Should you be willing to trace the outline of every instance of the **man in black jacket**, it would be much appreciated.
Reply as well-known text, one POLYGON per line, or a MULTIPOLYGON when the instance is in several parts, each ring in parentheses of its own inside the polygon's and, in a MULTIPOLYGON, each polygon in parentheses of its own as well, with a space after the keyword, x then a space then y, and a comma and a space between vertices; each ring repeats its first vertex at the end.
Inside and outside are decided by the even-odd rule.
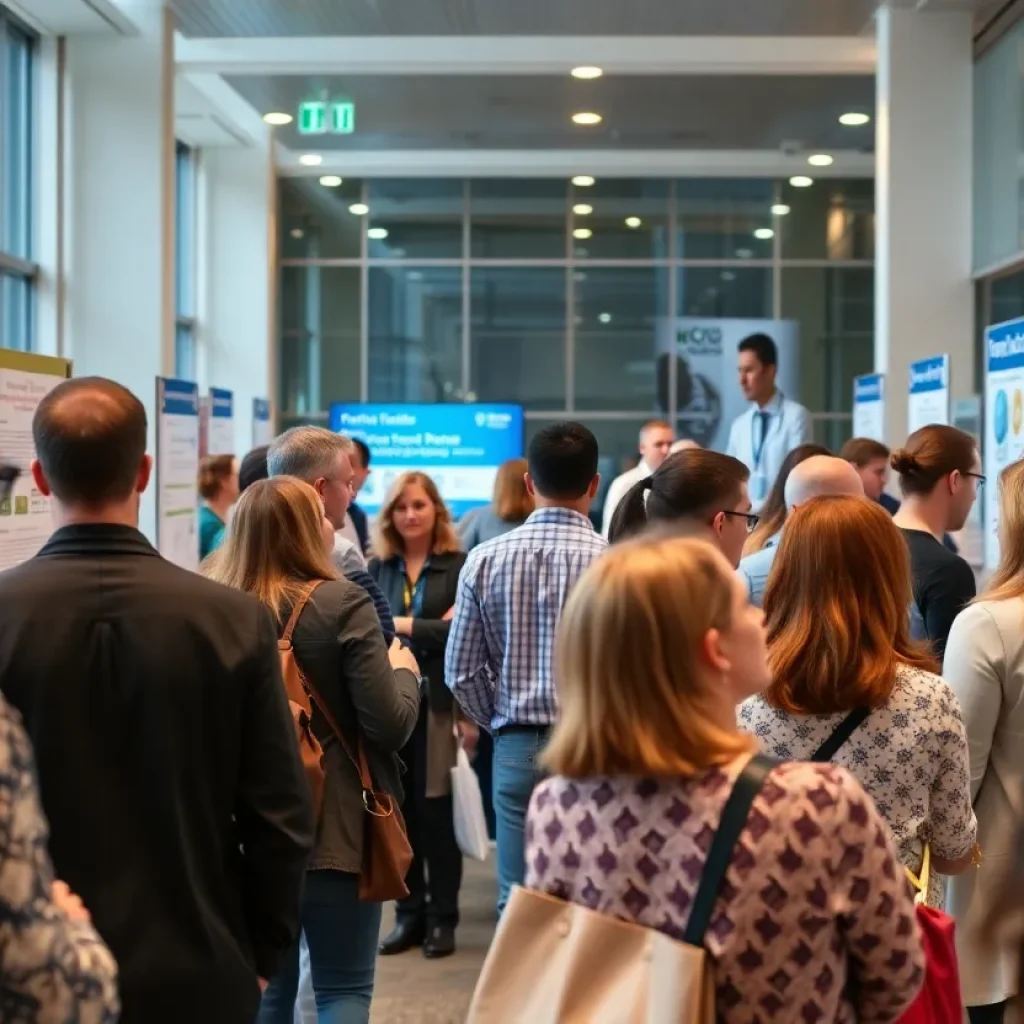
POLYGON ((36 749, 42 802, 51 827, 50 847, 56 871, 80 895, 119 963, 124 1024, 251 1024, 259 1008, 259 980, 270 977, 298 932, 301 888, 315 833, 309 789, 300 761, 280 673, 276 632, 271 616, 255 599, 205 580, 162 559, 137 528, 140 497, 151 477, 145 410, 131 393, 107 379, 87 378, 64 382, 45 397, 35 414, 33 480, 50 500, 57 529, 37 556, 0 576, 0 688, 21 714, 36 749))

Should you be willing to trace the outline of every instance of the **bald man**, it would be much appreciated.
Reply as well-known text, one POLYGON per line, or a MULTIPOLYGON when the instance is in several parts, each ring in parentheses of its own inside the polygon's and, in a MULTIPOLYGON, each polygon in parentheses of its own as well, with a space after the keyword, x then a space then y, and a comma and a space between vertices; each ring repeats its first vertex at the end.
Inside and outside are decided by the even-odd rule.
MULTIPOLYGON (((823 455, 815 455, 798 464, 791 473, 786 483, 785 494, 787 513, 814 497, 825 496, 864 496, 864 489, 860 476, 854 467, 844 459, 823 455)), ((784 527, 761 550, 742 559, 738 571, 747 586, 751 602, 761 608, 768 578, 782 539, 784 527)))

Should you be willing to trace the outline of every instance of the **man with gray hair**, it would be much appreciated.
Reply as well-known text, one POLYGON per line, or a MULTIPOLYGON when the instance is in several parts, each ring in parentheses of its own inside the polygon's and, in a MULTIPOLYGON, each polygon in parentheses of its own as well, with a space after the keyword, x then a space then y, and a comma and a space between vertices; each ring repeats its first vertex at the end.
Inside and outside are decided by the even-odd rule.
POLYGON ((351 440, 324 428, 312 426, 299 426, 287 430, 273 441, 267 454, 269 476, 293 476, 311 485, 322 500, 325 517, 335 530, 335 542, 332 556, 335 566, 342 575, 368 592, 373 600, 388 644, 394 636, 393 618, 385 597, 367 571, 364 559, 356 544, 338 533, 344 524, 349 506, 354 498, 352 454, 355 448, 351 440))
MULTIPOLYGON (((852 465, 843 459, 825 455, 816 455, 804 460, 793 469, 786 483, 784 495, 788 513, 812 498, 822 496, 864 496, 864 489, 859 475, 852 465)), ((738 571, 747 587, 751 603, 761 608, 768 578, 782 539, 783 527, 762 550, 747 556, 741 560, 738 571)))

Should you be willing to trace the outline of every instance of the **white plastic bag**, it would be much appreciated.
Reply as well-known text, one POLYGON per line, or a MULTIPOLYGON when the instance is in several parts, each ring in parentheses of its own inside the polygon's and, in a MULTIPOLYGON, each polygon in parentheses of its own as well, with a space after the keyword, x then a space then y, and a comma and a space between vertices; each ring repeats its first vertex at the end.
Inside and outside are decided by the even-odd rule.
POLYGON ((489 852, 489 838, 481 791, 478 778, 461 743, 458 748, 456 765, 451 771, 454 831, 458 846, 464 855, 480 861, 486 860, 489 852))

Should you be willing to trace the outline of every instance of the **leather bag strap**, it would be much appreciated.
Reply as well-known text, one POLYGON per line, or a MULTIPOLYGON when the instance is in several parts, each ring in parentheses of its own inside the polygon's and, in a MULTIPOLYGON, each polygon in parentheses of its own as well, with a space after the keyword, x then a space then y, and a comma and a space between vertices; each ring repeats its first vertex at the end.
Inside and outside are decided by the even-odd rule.
POLYGON ((853 733, 870 716, 870 709, 864 708, 859 708, 850 712, 840 723, 829 737, 810 758, 811 762, 822 763, 830 762, 835 755, 847 741, 853 733))
POLYGON ((292 609, 290 617, 280 638, 280 643, 291 646, 293 633, 302 612, 315 591, 324 581, 320 580, 313 580, 306 585, 292 609))

